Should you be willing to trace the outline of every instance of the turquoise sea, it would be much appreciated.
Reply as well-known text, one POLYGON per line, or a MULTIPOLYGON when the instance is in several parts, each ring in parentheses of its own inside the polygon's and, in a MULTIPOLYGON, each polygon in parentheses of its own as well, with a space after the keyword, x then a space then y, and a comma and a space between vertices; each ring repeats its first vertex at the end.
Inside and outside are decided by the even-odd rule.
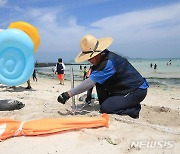
MULTIPOLYGON (((167 59, 129 59, 129 62, 147 79, 149 83, 149 85, 159 85, 172 86, 176 86, 180 87, 180 58, 175 58, 169 59, 171 58, 167 59), (157 66, 157 68, 155 70, 154 67, 155 63, 157 66), (150 65, 152 62, 152 67, 150 67, 150 65)), ((65 80, 70 80, 70 70, 71 66, 73 68, 74 78, 76 80, 82 80, 83 78, 83 67, 86 66, 89 68, 90 64, 86 63, 88 64, 82 63, 84 64, 72 64, 74 63, 66 65, 65 74, 65 80), (80 65, 82 65, 82 70, 80 70, 80 65)), ((55 76, 52 70, 55 66, 53 67, 39 67, 35 69, 39 72, 37 72, 37 76, 48 78, 56 79, 56 74, 55 76)))

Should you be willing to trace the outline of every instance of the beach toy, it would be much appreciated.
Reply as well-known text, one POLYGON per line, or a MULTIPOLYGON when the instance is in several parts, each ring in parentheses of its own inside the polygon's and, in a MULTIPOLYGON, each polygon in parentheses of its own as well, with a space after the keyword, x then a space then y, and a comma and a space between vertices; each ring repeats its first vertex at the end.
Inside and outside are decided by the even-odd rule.
POLYGON ((57 133, 63 131, 74 130, 86 128, 109 127, 108 126, 108 122, 109 118, 107 114, 103 113, 102 117, 80 117, 62 118, 58 118, 50 119, 50 118, 35 120, 25 122, 21 122, 16 120, 8 119, 0 119, 0 141, 11 137, 20 136, 35 136, 40 135, 57 133))
POLYGON ((11 86, 16 86, 21 84, 27 81, 31 76, 33 72, 34 68, 34 45, 31 38, 24 32, 18 29, 7 29, 0 32, 0 83, 11 86))
POLYGON ((10 23, 10 24, 8 28, 11 29, 9 28, 14 28, 19 29, 23 31, 27 34, 29 35, 29 36, 32 40, 34 44, 34 52, 36 53, 37 50, 40 43, 40 37, 38 33, 38 29, 32 25, 26 22, 22 21, 16 21, 18 22, 14 22, 10 23))

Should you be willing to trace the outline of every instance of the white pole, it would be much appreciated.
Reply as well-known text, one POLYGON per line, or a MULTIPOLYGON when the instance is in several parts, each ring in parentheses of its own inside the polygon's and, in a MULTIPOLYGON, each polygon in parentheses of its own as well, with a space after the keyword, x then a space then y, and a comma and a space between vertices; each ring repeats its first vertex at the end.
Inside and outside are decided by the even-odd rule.
MULTIPOLYGON (((74 78, 73 67, 71 65, 70 69, 71 83, 71 88, 74 88, 74 78)), ((75 112, 76 108, 75 101, 75 96, 73 96, 72 99, 72 108, 75 112)))

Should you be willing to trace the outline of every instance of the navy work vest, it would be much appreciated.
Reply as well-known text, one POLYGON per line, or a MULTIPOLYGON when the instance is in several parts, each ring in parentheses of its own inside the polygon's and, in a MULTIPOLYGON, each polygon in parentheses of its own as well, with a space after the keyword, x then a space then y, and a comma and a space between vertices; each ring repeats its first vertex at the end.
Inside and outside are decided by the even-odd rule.
POLYGON ((124 95, 129 93, 133 91, 138 88, 138 87, 144 83, 144 79, 138 71, 129 63, 127 59, 121 56, 107 50, 107 49, 102 53, 101 54, 102 56, 100 64, 97 66, 93 66, 93 70, 98 71, 103 70, 106 66, 108 60, 111 60, 113 63, 115 67, 116 71, 117 72, 103 83, 104 87, 108 90, 111 95, 124 95))

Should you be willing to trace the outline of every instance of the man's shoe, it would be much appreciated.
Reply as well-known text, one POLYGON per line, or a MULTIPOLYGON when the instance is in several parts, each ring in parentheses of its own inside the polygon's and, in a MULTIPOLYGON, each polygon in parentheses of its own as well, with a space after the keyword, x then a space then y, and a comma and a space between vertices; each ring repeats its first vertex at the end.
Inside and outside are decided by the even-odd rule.
POLYGON ((126 110, 130 110, 129 111, 128 115, 133 118, 136 119, 140 118, 139 117, 139 113, 141 109, 141 105, 140 104, 138 105, 134 108, 128 109, 126 110))
POLYGON ((136 119, 140 118, 139 117, 139 113, 135 113, 133 114, 129 114, 130 117, 136 119))

